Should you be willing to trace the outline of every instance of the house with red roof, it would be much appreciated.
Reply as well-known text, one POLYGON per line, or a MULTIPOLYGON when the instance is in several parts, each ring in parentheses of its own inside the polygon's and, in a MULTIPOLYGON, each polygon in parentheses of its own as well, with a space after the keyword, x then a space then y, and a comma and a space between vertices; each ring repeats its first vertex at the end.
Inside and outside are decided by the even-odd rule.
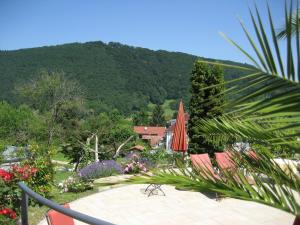
POLYGON ((153 147, 158 147, 162 145, 164 143, 166 131, 166 127, 160 127, 138 126, 134 126, 134 132, 137 133, 142 140, 148 141, 152 148, 153 147))

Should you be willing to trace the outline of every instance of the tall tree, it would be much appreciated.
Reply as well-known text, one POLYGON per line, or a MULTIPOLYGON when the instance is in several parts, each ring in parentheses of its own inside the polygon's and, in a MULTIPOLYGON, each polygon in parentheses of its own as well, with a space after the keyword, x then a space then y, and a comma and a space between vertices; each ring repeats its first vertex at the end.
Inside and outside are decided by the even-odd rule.
POLYGON ((82 101, 82 95, 81 90, 78 84, 74 81, 69 80, 65 78, 63 72, 55 72, 41 71, 40 77, 27 83, 21 85, 16 87, 17 92, 23 99, 26 103, 38 111, 45 116, 45 120, 47 125, 48 133, 48 144, 52 143, 54 133, 61 128, 60 123, 65 110, 68 109, 68 106, 81 105, 82 101), (78 104, 70 104, 73 102, 78 104))
POLYGON ((156 126, 165 126, 166 121, 164 115, 164 111, 162 107, 162 106, 157 104, 154 108, 153 111, 152 116, 151 125, 156 126))
POLYGON ((200 134, 199 127, 201 119, 210 119, 220 115, 223 113, 222 106, 224 102, 224 97, 222 93, 224 89, 224 85, 218 85, 224 82, 224 78, 222 69, 218 65, 213 66, 203 63, 197 60, 194 64, 194 68, 192 72, 191 81, 191 87, 190 114, 190 118, 188 130, 189 135, 190 139, 189 146, 189 153, 208 153, 212 154, 220 148, 207 142, 200 134), (217 85, 211 88, 205 88, 213 85, 217 85))
POLYGON ((144 126, 149 124, 149 120, 148 115, 146 111, 142 109, 142 111, 141 109, 138 113, 137 111, 133 116, 133 124, 137 126, 142 125, 144 126))

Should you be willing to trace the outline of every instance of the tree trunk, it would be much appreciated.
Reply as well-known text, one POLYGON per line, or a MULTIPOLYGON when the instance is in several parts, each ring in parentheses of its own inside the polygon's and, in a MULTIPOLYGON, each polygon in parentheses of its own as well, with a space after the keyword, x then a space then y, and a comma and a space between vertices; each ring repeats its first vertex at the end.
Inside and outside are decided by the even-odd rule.
POLYGON ((116 151, 115 156, 114 154, 113 158, 117 158, 118 157, 122 147, 131 140, 134 136, 133 135, 131 136, 124 142, 120 145, 116 151))
POLYGON ((53 138, 54 128, 52 127, 51 126, 48 132, 48 145, 50 146, 52 143, 53 138))
POLYGON ((98 162, 99 161, 98 152, 98 137, 99 136, 95 135, 95 162, 98 162))

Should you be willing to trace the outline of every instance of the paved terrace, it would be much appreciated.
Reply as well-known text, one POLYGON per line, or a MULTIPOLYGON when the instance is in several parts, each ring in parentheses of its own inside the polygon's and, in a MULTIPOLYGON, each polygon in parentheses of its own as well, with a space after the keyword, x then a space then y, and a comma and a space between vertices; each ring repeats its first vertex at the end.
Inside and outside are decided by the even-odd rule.
MULTIPOLYGON (((222 199, 218 201, 203 194, 197 192, 185 191, 178 191, 173 187, 164 185, 162 187, 166 194, 166 197, 159 194, 148 197, 144 192, 146 185, 128 185, 103 191, 75 201, 70 203, 71 208, 81 212, 110 222, 115 224, 126 225, 189 225, 187 224, 199 225, 289 225, 293 224, 294 217, 289 214, 267 206, 251 202, 227 198, 222 199)), ((38 225, 47 225, 46 221, 44 220, 38 225)), ((75 224, 83 224, 77 220, 75 224)))

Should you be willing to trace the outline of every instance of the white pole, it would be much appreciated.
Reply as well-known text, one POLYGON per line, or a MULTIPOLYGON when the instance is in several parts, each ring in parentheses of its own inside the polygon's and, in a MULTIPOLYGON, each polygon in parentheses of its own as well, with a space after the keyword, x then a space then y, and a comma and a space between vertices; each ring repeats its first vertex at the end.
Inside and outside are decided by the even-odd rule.
POLYGON ((99 161, 98 154, 98 137, 99 136, 95 135, 95 161, 98 162, 99 161))

